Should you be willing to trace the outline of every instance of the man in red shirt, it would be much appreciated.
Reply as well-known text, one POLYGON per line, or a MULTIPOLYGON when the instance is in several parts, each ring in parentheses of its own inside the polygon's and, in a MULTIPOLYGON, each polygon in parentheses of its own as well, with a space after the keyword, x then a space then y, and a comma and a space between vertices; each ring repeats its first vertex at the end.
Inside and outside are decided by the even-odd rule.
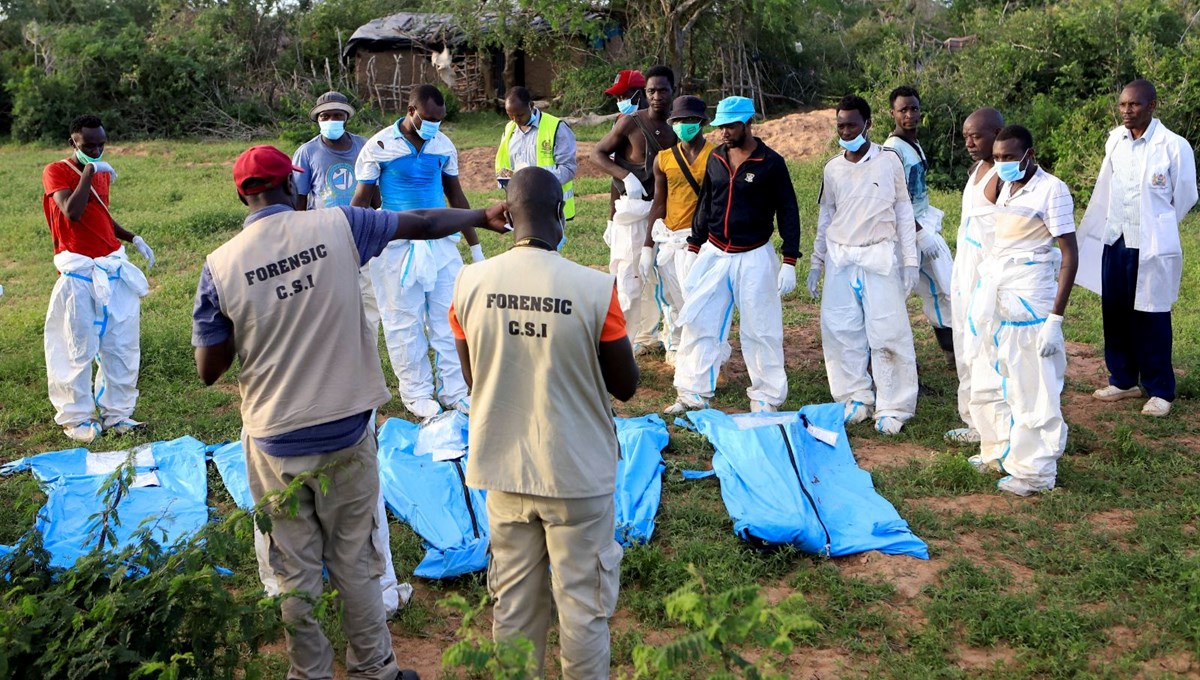
POLYGON ((49 397, 56 411, 55 419, 69 438, 88 444, 105 429, 121 435, 144 426, 131 418, 138 394, 136 385, 140 361, 140 298, 148 293, 147 277, 130 262, 120 241, 131 242, 152 268, 155 255, 143 239, 120 226, 109 212, 109 189, 117 173, 102 157, 107 138, 100 119, 92 114, 74 118, 69 129, 73 155, 45 166, 43 174, 43 207, 54 245, 54 263, 61 275, 53 288, 45 322, 44 337, 49 397), (100 369, 94 386, 91 366, 93 359, 100 369))

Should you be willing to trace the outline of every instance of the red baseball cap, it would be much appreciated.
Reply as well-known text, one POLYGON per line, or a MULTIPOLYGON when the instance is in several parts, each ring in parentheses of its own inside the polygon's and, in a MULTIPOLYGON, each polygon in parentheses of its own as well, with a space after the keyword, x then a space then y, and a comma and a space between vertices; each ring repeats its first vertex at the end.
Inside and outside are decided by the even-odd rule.
POLYGON ((631 89, 644 88, 646 84, 646 79, 640 71, 636 70, 623 70, 618 73, 617 77, 612 86, 604 91, 605 94, 618 96, 624 94, 631 89))
POLYGON ((240 195, 252 195, 277 187, 287 180, 292 172, 304 172, 303 168, 293 165, 290 157, 275 147, 268 145, 250 147, 238 157, 234 165, 233 172, 234 181, 240 195), (247 189, 244 185, 251 180, 260 180, 265 183, 247 189))

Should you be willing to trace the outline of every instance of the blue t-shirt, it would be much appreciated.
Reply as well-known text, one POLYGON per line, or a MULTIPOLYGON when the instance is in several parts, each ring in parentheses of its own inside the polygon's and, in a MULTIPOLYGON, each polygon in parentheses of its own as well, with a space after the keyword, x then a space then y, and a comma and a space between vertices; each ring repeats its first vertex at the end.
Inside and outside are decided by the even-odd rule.
MULTIPOLYGON (((367 412, 273 436, 253 438, 256 446, 268 455, 281 456, 310 455, 340 450, 357 443, 368 423, 371 412, 367 412)), ((196 347, 207 347, 221 344, 232 338, 233 328, 231 320, 221 312, 218 294, 207 263, 202 268, 194 303, 192 343, 196 347)), ((347 217, 362 265, 380 254, 394 236, 399 223, 397 213, 345 206, 339 208, 347 217)), ((293 209, 289 206, 280 204, 271 206, 250 214, 244 221, 243 228, 262 218, 293 209)))
POLYGON ((298 194, 308 196, 308 209, 349 206, 356 188, 354 166, 359 153, 366 141, 363 137, 346 133, 352 141, 351 147, 344 151, 337 150, 324 143, 320 134, 299 147, 293 156, 293 164, 306 169, 303 173, 294 173, 293 177, 298 194))
POLYGON ((419 150, 402 134, 399 122, 377 133, 365 144, 356 161, 355 176, 360 184, 378 184, 383 208, 390 210, 408 210, 446 207, 443 176, 458 177, 458 156, 456 148, 446 135, 440 132, 432 139, 425 142, 419 150))

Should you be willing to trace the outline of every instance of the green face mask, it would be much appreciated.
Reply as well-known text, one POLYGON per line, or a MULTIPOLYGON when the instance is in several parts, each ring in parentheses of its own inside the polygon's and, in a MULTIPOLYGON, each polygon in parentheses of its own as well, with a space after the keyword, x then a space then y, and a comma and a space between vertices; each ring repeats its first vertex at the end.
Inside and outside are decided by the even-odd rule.
POLYGON ((673 123, 672 128, 679 139, 685 142, 689 142, 699 134, 701 127, 701 123, 673 123))
POLYGON ((82 164, 95 163, 100 161, 103 155, 103 151, 99 156, 93 158, 85 154, 77 148, 75 154, 76 159, 82 164))

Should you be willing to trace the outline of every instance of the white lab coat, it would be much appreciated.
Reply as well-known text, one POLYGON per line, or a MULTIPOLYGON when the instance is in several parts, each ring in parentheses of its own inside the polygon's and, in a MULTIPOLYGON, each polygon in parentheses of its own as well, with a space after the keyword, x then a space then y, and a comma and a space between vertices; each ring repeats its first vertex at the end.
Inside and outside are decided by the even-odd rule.
MULTIPOLYGON (((1134 309, 1143 312, 1169 312, 1178 297, 1182 273, 1183 258, 1178 225, 1197 200, 1198 195, 1194 153, 1188 141, 1167 129, 1158 119, 1153 119, 1158 123, 1147 150, 1139 210, 1141 220, 1139 262, 1134 309)), ((1124 131, 1122 126, 1109 132, 1104 160, 1092 195, 1078 231, 1079 247, 1079 267, 1075 283, 1102 295, 1101 266, 1113 171, 1111 163, 1112 152, 1124 131)))

